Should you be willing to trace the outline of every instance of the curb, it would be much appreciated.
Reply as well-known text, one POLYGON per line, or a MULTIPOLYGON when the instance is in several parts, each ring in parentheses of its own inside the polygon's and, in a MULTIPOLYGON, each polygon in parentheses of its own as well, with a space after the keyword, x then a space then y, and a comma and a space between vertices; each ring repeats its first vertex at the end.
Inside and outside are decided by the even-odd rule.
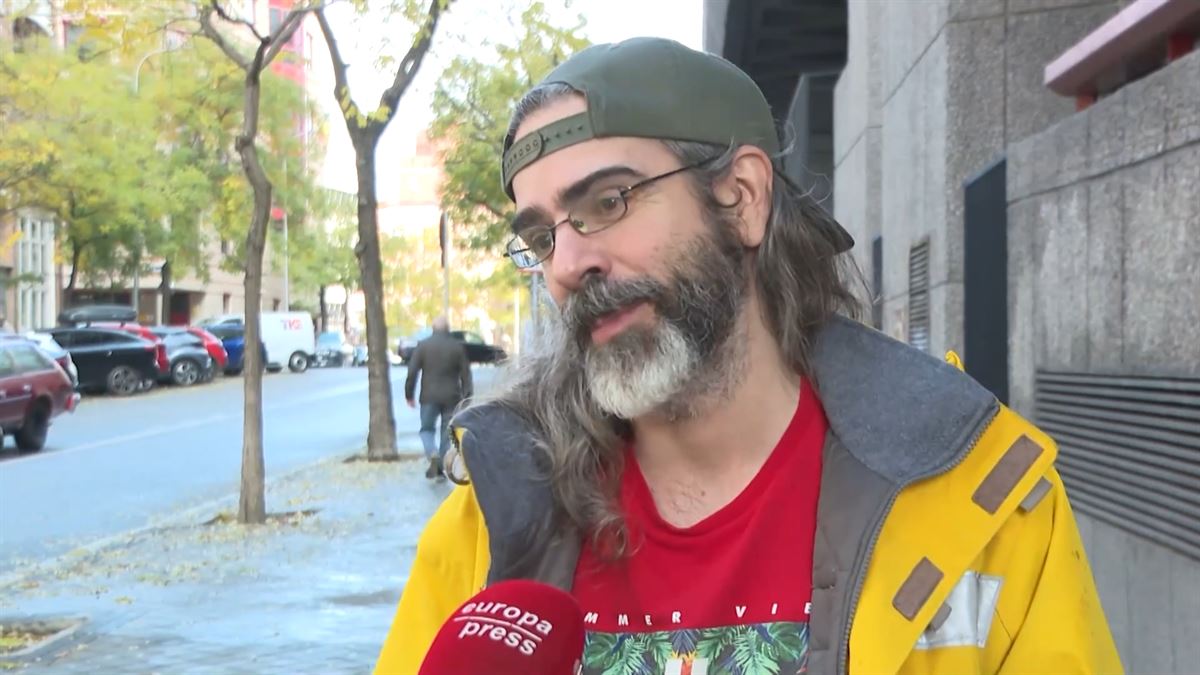
MULTIPOLYGON (((89 622, 89 618, 83 615, 60 617, 57 620, 74 622, 71 626, 55 633, 52 637, 11 653, 0 654, 0 660, 14 660, 27 661, 30 657, 34 657, 48 650, 52 647, 71 638, 89 622)), ((37 619, 28 618, 24 621, 29 621, 37 619)))

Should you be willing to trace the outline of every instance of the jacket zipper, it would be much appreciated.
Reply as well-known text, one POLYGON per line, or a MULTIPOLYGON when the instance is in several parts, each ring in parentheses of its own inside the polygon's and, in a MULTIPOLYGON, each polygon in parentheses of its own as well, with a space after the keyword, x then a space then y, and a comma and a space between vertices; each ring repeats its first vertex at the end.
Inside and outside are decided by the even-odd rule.
POLYGON ((973 450, 982 436, 999 414, 1000 408, 997 402, 986 418, 981 422, 964 451, 960 452, 953 461, 933 473, 914 477, 899 485, 892 492, 883 508, 879 511, 873 524, 871 537, 864 556, 859 558, 854 569, 854 588, 845 618, 842 637, 839 645, 837 671, 838 675, 848 675, 848 648, 853 619, 861 594, 866 568, 871 559, 882 525, 900 493, 914 482, 944 474, 958 466, 973 450))

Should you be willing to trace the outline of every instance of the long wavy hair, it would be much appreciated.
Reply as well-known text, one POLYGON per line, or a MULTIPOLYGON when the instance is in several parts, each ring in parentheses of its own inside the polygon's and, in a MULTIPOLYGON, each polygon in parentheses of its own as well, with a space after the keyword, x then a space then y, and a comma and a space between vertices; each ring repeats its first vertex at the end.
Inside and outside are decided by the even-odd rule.
MULTIPOLYGON (((578 359, 568 358, 572 341, 557 309, 549 308, 544 328, 498 379, 494 389, 474 403, 496 402, 522 415, 538 433, 559 516, 594 540, 606 557, 619 557, 629 550, 628 534, 616 503, 626 443, 631 439, 631 424, 602 410, 592 398, 583 368, 578 359)), ((754 288, 767 324, 789 367, 811 379, 810 351, 817 331, 836 312, 859 319, 862 309, 851 285, 863 279, 849 255, 838 255, 835 246, 817 228, 832 217, 805 193, 776 171, 773 182, 772 203, 764 240, 753 254, 754 288)), ((730 227, 733 205, 719 202, 712 186, 730 172, 736 148, 725 148, 704 143, 663 140, 664 145, 684 164, 693 164, 717 156, 689 174, 693 193, 700 201, 707 221, 717 227, 730 227)), ((532 90, 519 102, 508 132, 510 140, 526 116, 558 99, 580 95, 566 85, 547 85, 532 90)))

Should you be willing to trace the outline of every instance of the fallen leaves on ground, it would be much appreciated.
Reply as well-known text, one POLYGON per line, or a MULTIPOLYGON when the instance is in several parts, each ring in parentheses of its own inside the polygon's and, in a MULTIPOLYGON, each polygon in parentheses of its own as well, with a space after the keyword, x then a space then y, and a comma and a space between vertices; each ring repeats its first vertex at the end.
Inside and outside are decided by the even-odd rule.
POLYGON ((35 645, 63 630, 69 626, 59 623, 36 621, 27 621, 9 624, 0 623, 0 655, 14 653, 35 645))
POLYGON ((180 584, 230 583, 238 578, 259 578, 294 556, 305 557, 355 533, 387 525, 380 517, 402 518, 408 507, 381 509, 407 483, 423 483, 423 474, 412 460, 390 463, 345 463, 331 460, 268 483, 267 504, 283 506, 288 510, 269 513, 266 526, 246 526, 236 523, 236 511, 225 509, 200 522, 182 523, 178 521, 132 534, 103 549, 75 548, 54 567, 37 570, 8 587, 23 597, 46 597, 58 594, 106 595, 112 586, 117 604, 130 604, 140 588, 165 587, 180 584), (357 496, 369 496, 368 509, 357 496), (276 551, 287 551, 280 559, 276 551))

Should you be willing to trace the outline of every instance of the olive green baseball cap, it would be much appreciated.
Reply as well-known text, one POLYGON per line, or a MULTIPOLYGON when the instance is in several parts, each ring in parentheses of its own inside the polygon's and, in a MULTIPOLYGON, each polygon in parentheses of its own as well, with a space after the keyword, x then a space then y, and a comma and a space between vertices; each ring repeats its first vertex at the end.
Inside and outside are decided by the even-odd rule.
MULTIPOLYGON (((505 193, 513 200, 512 177, 538 159, 572 145, 595 138, 614 137, 635 137, 708 143, 727 147, 755 145, 768 154, 779 169, 780 142, 769 104, 758 85, 742 70, 719 56, 694 50, 669 39, 642 37, 616 43, 591 46, 575 54, 548 74, 538 86, 562 83, 585 97, 588 111, 553 122, 514 140, 512 133, 504 141, 502 176, 505 193)), ((853 239, 839 225, 836 232, 827 233, 841 252, 853 247, 853 239)))

